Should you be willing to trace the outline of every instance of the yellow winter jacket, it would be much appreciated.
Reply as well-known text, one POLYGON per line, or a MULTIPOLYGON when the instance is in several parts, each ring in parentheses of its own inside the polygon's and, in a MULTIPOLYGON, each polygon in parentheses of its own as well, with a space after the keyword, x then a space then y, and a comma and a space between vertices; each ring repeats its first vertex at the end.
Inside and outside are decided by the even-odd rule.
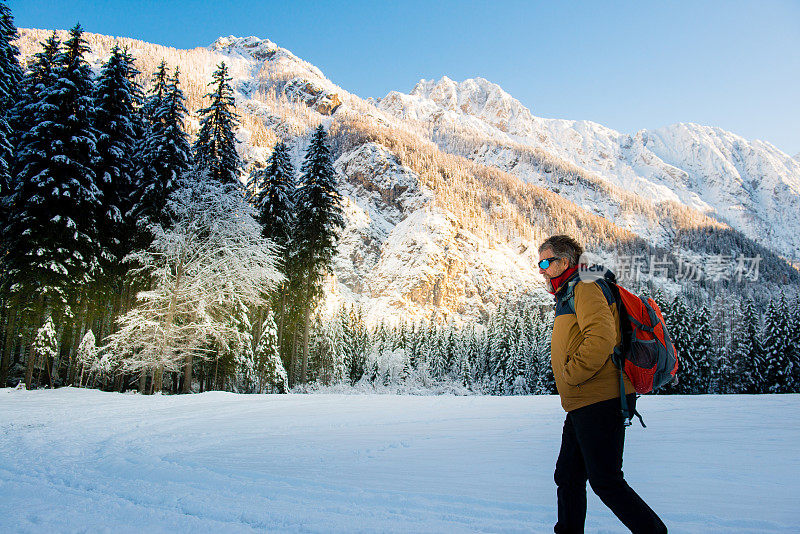
MULTIPOLYGON (((565 298, 568 291, 569 282, 578 279, 577 272, 560 286, 556 294, 555 318, 551 341, 551 362, 557 388, 563 409, 568 412, 592 404, 620 396, 620 372, 612 360, 613 349, 621 342, 619 315, 615 301, 607 285, 596 281, 592 282, 577 281, 574 286, 574 313, 565 298)), ((628 377, 624 375, 626 394, 633 393, 634 389, 628 377)))

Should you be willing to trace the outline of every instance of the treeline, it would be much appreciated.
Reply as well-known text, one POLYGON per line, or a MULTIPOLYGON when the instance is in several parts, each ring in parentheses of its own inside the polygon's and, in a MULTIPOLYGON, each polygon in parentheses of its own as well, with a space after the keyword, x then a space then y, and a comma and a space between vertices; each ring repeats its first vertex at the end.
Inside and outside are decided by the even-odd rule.
POLYGON ((29 387, 80 384, 122 390, 133 386, 148 392, 223 389, 246 391, 285 390, 290 384, 306 381, 312 313, 322 293, 322 278, 329 272, 338 230, 344 224, 325 130, 321 126, 312 133, 300 173, 291 166, 286 145, 278 142, 266 169, 252 173, 245 187, 235 136, 238 120, 226 64, 220 62, 208 87, 207 106, 196 111, 200 130, 191 145, 185 126, 188 116, 178 68, 170 72, 162 61, 146 93, 136 82, 138 73, 129 51, 114 47, 96 77, 84 59, 89 49, 78 24, 62 44, 54 31, 24 72, 19 63, 11 11, 0 3, 0 70, 0 214, 2 218, 0 269, 0 387, 23 381, 29 387))
MULTIPOLYGON (((359 309, 343 307, 329 320, 318 324, 312 346, 312 376, 317 387, 330 389, 342 385, 366 391, 379 390, 420 394, 430 391, 503 395, 556 393, 550 361, 550 337, 554 314, 551 307, 534 307, 518 302, 501 307, 484 326, 438 325, 434 322, 408 323, 367 328, 359 309)), ((679 380, 659 392, 666 394, 800 393, 800 295, 789 298, 783 294, 767 302, 765 310, 752 299, 737 299, 724 295, 707 302, 690 292, 667 299, 658 288, 642 284, 636 291, 654 298, 662 310, 680 358, 679 380)))

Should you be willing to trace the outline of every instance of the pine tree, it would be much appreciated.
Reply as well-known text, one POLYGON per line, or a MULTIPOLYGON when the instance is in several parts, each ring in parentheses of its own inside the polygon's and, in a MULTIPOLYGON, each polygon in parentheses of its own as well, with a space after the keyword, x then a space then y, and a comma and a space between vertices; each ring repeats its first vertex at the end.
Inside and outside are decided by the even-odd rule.
MULTIPOLYGON (((10 8, 4 3, 0 3, 0 200, 7 195, 11 184, 11 169, 13 157, 13 139, 10 116, 12 108, 19 97, 19 89, 23 74, 18 59, 19 50, 14 43, 17 37, 17 32, 10 8)), ((0 204, 0 225, 5 226, 6 214, 1 201, 0 204)))
POLYGON ((683 296, 679 294, 675 297, 666 314, 665 319, 671 339, 679 357, 678 380, 677 385, 672 386, 666 391, 683 394, 696 393, 700 383, 699 374, 700 365, 696 358, 694 349, 693 320, 689 313, 683 296))
POLYGON ((499 309, 496 318, 490 326, 489 365, 489 373, 492 384, 492 393, 497 394, 508 394, 513 388, 513 382, 515 378, 510 371, 513 349, 512 344, 513 332, 508 310, 499 309))
MULTIPOLYGON (((62 44, 54 30, 45 41, 40 43, 42 50, 34 55, 34 61, 30 64, 21 81, 18 92, 18 98, 10 110, 9 117, 12 135, 11 139, 14 152, 18 153, 20 149, 22 134, 29 131, 34 125, 34 120, 39 101, 44 91, 55 83, 55 71, 57 67, 57 59, 62 44)), ((16 157, 14 162, 13 175, 20 171, 16 157)))
POLYGON ((7 155, 14 157, 7 162, 11 166, 5 187, 0 191, 0 214, 2 218, 0 226, 0 242, 2 249, 0 256, 0 263, 5 263, 0 281, 3 285, 4 293, 14 286, 13 278, 9 276, 8 270, 12 263, 9 258, 4 258, 18 236, 14 234, 10 225, 6 223, 15 202, 15 192, 19 195, 18 187, 20 183, 11 182, 11 174, 16 178, 20 175, 22 163, 19 158, 22 134, 32 129, 41 94, 55 83, 56 60, 61 44, 54 31, 45 42, 40 43, 43 49, 34 56, 34 60, 22 80, 18 92, 18 99, 9 110, 7 114, 9 128, 7 140, 11 146, 7 155))
POLYGON ((223 183, 240 184, 239 175, 241 168, 241 161, 236 150, 235 130, 238 125, 232 88, 229 83, 233 79, 228 76, 227 65, 221 61, 213 75, 213 80, 209 85, 214 89, 205 96, 211 99, 211 104, 207 107, 199 110, 200 120, 200 128, 197 139, 193 147, 194 160, 198 168, 208 170, 210 177, 223 183))
POLYGON ((522 317, 516 317, 512 324, 512 329, 510 333, 512 337, 512 352, 509 369, 510 383, 510 390, 513 395, 525 395, 530 393, 527 383, 526 376, 528 372, 526 356, 526 350, 524 344, 524 316, 522 317))
POLYGON ((157 122, 158 110, 162 106, 167 94, 168 74, 166 64, 163 59, 152 76, 152 85, 142 105, 140 111, 142 119, 145 123, 150 124, 157 122))
POLYGON ((536 342, 537 344, 536 331, 539 319, 539 315, 528 310, 522 317, 523 332, 519 344, 519 349, 525 362, 525 379, 528 390, 531 394, 537 394, 537 379, 539 372, 539 361, 537 357, 536 342))
POLYGON ((710 312, 707 306, 703 305, 695 316, 695 332, 692 349, 695 361, 697 365, 695 380, 696 385, 693 392, 704 394, 710 392, 711 371, 712 363, 715 358, 715 348, 712 341, 712 330, 710 320, 710 312))
POLYGON ((460 385, 467 387, 471 387, 472 383, 472 373, 471 358, 475 345, 474 333, 474 328, 470 327, 465 333, 462 339, 458 353, 457 368, 456 376, 460 385))
POLYGON ((790 327, 785 295, 781 294, 780 300, 776 303, 774 300, 769 303, 765 319, 764 345, 765 357, 764 379, 766 392, 771 393, 787 393, 793 390, 793 371, 794 364, 792 356, 793 348, 790 344, 791 340, 790 327))
MULTIPOLYGON (((54 360, 58 353, 56 330, 51 316, 48 316, 45 322, 38 330, 32 346, 32 362, 29 362, 29 374, 33 368, 41 370, 50 367, 52 360, 54 360)), ((25 381, 29 384, 29 390, 31 381, 30 378, 25 381)))
MULTIPOLYGON (((0 5, 0 243, 5 239, 3 235, 8 226, 14 148, 16 135, 12 127, 13 121, 13 108, 16 102, 20 100, 20 86, 23 75, 17 56, 19 51, 13 41, 18 37, 10 9, 3 1, 0 5)), ((0 269, 0 307, 3 311, 1 324, 5 327, 5 334, 0 339, 0 387, 5 386, 11 362, 11 348, 5 345, 11 344, 13 324, 12 314, 18 314, 16 303, 9 302, 7 292, 2 290, 6 285, 4 269, 0 269)), ((0 255, 4 247, 0 245, 0 255)))
POLYGON ((538 394, 553 394, 557 393, 551 360, 551 334, 553 326, 553 315, 550 314, 547 321, 543 320, 537 323, 536 338, 536 353, 538 373, 537 378, 537 383, 535 391, 538 394))
POLYGON ((299 187, 295 193, 296 219, 303 222, 296 228, 293 249, 295 261, 292 270, 299 281, 302 294, 300 299, 304 309, 302 330, 303 334, 303 354, 300 380, 305 383, 308 355, 308 335, 309 323, 313 307, 322 294, 322 281, 324 276, 330 272, 340 229, 344 227, 344 219, 342 213, 341 198, 337 188, 337 181, 329 148, 326 143, 326 133, 321 125, 314 132, 303 164, 299 187))
POLYGON ((97 142, 98 158, 96 168, 103 200, 102 215, 105 231, 99 235, 104 253, 103 270, 106 277, 107 290, 113 289, 115 294, 121 294, 121 282, 125 275, 125 264, 121 261, 132 249, 133 227, 130 214, 135 176, 134 153, 141 130, 138 108, 141 103, 141 90, 134 79, 138 73, 133 64, 133 57, 115 45, 111 52, 111 56, 102 69, 96 84, 94 124, 97 131, 97 142))
POLYGON ((36 95, 22 110, 22 122, 31 126, 21 136, 16 166, 19 170, 13 196, 3 262, 16 289, 32 294, 42 294, 46 305, 64 306, 75 293, 83 291, 99 274, 98 216, 102 208, 102 194, 95 181, 94 164, 97 157, 95 131, 93 125, 93 87, 90 68, 83 57, 88 49, 79 25, 70 31, 70 38, 51 64, 52 40, 48 42, 27 83, 29 95, 36 95))
POLYGON ((430 376, 435 380, 441 380, 445 377, 446 371, 446 358, 443 341, 444 334, 439 328, 435 328, 431 331, 432 335, 429 339, 430 346, 428 359, 430 376))
POLYGON ((369 343, 369 338, 362 311, 360 308, 353 308, 348 311, 342 308, 340 318, 340 322, 342 326, 342 343, 344 352, 343 356, 346 373, 351 385, 355 385, 364 376, 366 365, 366 361, 367 347, 369 343))
POLYGON ((318 381, 327 385, 341 383, 345 376, 345 355, 343 339, 344 335, 344 330, 339 317, 334 317, 329 321, 324 322, 318 315, 315 321, 312 352, 314 363, 308 367, 314 370, 318 381))
POLYGON ((277 341, 277 330, 272 312, 269 311, 262 327, 262 334, 255 353, 257 374, 259 378, 259 392, 269 392, 286 393, 288 389, 287 375, 280 357, 277 341))
POLYGON ((488 329, 484 329, 476 335, 475 342, 473 367, 472 372, 476 383, 480 384, 483 389, 487 384, 489 373, 489 333, 488 329))
POLYGON ((80 374, 79 385, 83 386, 83 380, 86 369, 92 369, 96 362, 98 354, 98 349, 96 346, 96 340, 93 332, 91 329, 86 332, 79 345, 76 358, 77 363, 81 369, 80 374))
POLYGON ((734 326, 731 353, 733 372, 732 382, 736 393, 761 393, 763 381, 762 376, 764 369, 764 358, 759 317, 752 299, 748 297, 741 305, 738 322, 734 326))
POLYGON ((140 149, 141 164, 136 177, 136 201, 133 208, 133 214, 143 227, 139 246, 146 247, 153 236, 147 228, 148 224, 157 224, 164 227, 169 225, 169 211, 165 209, 168 197, 176 190, 179 178, 191 166, 191 152, 184 124, 188 112, 185 107, 185 98, 180 86, 179 71, 177 66, 172 77, 168 78, 163 60, 154 76, 153 85, 142 108, 142 113, 145 124, 143 138, 140 149))
POLYGON ((263 235, 285 249, 287 248, 294 223, 292 198, 295 187, 295 176, 287 145, 282 142, 278 142, 264 169, 253 172, 248 187, 252 193, 254 204, 259 214, 258 219, 263 229, 263 235))

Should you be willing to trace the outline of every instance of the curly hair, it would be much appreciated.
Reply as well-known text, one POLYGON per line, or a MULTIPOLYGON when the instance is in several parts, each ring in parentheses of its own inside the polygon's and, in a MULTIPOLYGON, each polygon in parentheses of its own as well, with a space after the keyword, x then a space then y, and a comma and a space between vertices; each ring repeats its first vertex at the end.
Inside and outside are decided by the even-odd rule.
POLYGON ((577 265, 584 250, 578 241, 572 237, 567 235, 556 235, 550 237, 543 242, 538 249, 540 253, 547 249, 552 250, 556 257, 568 259, 570 267, 577 265))

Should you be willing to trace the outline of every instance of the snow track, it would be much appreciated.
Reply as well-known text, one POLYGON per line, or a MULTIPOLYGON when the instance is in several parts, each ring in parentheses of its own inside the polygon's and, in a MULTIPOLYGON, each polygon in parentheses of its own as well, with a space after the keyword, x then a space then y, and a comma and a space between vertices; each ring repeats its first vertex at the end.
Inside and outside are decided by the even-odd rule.
MULTIPOLYGON (((555 516, 555 488, 551 478, 564 418, 556 397, 433 397, 374 395, 237 395, 217 392, 185 396, 139 396, 65 388, 36 391, 0 390, 0 531, 7 532, 446 532, 551 532, 555 516)), ((628 432, 625 457, 626 479, 667 522, 671 532, 797 532, 800 528, 797 496, 800 485, 800 460, 794 450, 800 436, 800 396, 741 396, 649 397, 640 401, 649 429, 634 427, 628 432)), ((624 532, 624 528, 590 491, 587 532, 624 532)))

